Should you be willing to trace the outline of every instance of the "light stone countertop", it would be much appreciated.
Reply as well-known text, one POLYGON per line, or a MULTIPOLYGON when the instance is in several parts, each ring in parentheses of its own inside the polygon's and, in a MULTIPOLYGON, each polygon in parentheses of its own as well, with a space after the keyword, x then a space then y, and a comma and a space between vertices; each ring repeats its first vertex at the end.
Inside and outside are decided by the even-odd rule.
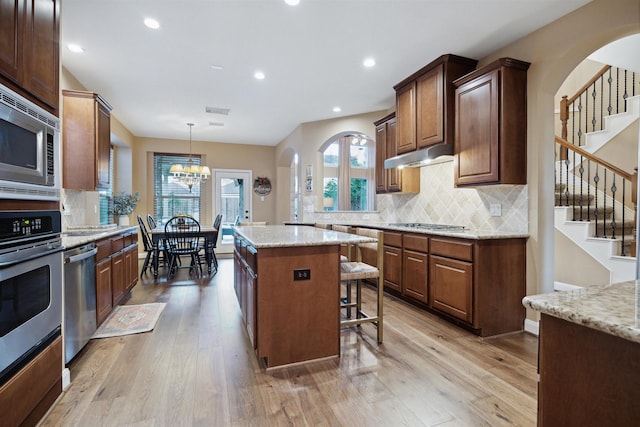
POLYGON ((629 281, 614 284, 596 285, 574 290, 530 296, 526 296, 523 300, 523 304, 527 307, 545 314, 587 327, 634 342, 640 343, 640 317, 639 310, 640 286, 638 281, 629 281))
POLYGON ((138 226, 122 226, 104 227, 94 226, 70 228, 62 232, 62 245, 64 249, 68 249, 79 246, 99 240, 103 238, 128 232, 133 231, 137 232, 138 226))
POLYGON ((527 238, 530 236, 526 233, 505 232, 497 231, 490 231, 474 230, 466 228, 462 230, 449 230, 427 229, 414 228, 385 222, 366 222, 332 221, 326 224, 335 224, 346 225, 354 227, 368 227, 386 230, 443 236, 450 237, 455 237, 476 240, 501 239, 518 238, 527 238))
POLYGON ((320 246, 341 244, 375 242, 375 238, 340 232, 309 226, 285 225, 257 225, 253 226, 239 226, 233 227, 234 232, 245 238, 257 249, 262 248, 288 247, 303 246, 320 246))

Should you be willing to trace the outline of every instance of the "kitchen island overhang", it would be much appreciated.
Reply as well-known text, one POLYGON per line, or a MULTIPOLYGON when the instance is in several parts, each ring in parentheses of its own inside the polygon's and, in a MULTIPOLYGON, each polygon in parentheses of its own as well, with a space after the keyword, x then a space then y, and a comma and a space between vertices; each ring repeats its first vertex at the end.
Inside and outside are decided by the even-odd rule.
POLYGON ((270 368, 321 359, 339 357, 340 353, 339 294, 340 270, 340 244, 375 242, 373 238, 307 226, 234 226, 235 288, 249 338, 258 357, 266 368, 270 368))

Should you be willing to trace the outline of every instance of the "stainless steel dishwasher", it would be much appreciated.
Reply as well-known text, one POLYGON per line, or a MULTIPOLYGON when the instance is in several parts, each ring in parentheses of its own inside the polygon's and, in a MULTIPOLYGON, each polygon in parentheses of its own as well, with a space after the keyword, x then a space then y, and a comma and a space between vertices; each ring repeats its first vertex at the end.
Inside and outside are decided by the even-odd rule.
POLYGON ((77 353, 84 347, 96 330, 96 287, 95 256, 98 251, 93 242, 64 252, 64 331, 63 336, 65 352, 65 364, 70 362, 77 353))

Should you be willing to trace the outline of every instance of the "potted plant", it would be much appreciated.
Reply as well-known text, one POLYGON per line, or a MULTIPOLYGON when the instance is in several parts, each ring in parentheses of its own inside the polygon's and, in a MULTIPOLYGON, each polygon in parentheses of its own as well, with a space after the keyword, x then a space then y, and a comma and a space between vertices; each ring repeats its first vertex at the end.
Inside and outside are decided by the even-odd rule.
POLYGON ((139 202, 140 201, 138 192, 131 194, 124 192, 120 192, 112 198, 113 202, 112 207, 110 213, 113 215, 118 217, 118 225, 129 225, 129 219, 128 215, 132 213, 139 202))

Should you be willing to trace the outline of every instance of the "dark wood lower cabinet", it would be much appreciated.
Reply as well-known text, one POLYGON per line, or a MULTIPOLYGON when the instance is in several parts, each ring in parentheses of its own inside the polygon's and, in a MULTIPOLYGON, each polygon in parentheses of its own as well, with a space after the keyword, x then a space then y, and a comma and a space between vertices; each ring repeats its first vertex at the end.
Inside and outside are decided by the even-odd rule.
POLYGON ((96 267, 96 299, 97 307, 96 316, 98 325, 101 324, 111 311, 113 307, 112 290, 112 275, 111 258, 108 257, 97 262, 96 267))
POLYGON ((6 383, 0 387, 0 426, 35 426, 62 392, 62 338, 58 337, 30 362, 6 383))
POLYGON ((433 308, 444 312, 468 323, 472 323, 473 271, 473 265, 469 262, 463 261, 431 255, 430 260, 430 303, 433 308))
POLYGON ((424 303, 428 303, 428 292, 427 288, 428 284, 428 254, 404 249, 403 252, 403 282, 402 280, 403 287, 402 291, 404 295, 424 303))
POLYGON ((395 247, 384 245, 384 254, 383 258, 384 264, 384 268, 383 272, 384 276, 384 288, 398 292, 402 292, 402 249, 395 247))
POLYGON ((640 408, 637 404, 640 400, 640 344, 590 328, 547 315, 542 314, 540 323, 539 356, 538 426, 549 427, 579 426, 584 427, 619 426, 640 426, 640 408))

